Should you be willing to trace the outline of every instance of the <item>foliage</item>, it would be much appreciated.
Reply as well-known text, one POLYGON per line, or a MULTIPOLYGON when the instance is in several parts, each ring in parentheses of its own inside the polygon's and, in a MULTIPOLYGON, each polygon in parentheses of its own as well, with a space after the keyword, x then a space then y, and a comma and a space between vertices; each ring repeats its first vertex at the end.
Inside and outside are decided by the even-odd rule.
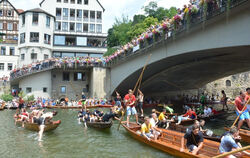
POLYGON ((35 99, 34 95, 28 95, 25 97, 25 101, 31 102, 29 101, 34 101, 35 99))
POLYGON ((20 97, 24 98, 26 95, 23 91, 19 91, 21 92, 17 95, 20 97))
POLYGON ((117 48, 108 48, 107 52, 103 55, 106 56, 107 56, 111 55, 117 51, 117 48))
POLYGON ((137 25, 135 24, 142 23, 146 18, 146 16, 144 15, 139 15, 141 14, 138 15, 134 15, 132 25, 137 25))
POLYGON ((13 100, 13 96, 10 94, 2 94, 0 98, 6 102, 11 101, 13 100))

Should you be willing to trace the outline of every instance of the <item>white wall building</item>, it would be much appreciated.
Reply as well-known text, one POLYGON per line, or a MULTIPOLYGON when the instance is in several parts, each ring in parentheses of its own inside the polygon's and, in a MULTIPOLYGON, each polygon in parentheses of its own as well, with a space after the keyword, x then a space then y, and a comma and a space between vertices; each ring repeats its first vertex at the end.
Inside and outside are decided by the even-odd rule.
POLYGON ((18 49, 19 47, 20 53, 19 66, 27 65, 37 61, 39 61, 50 58, 52 54, 52 49, 53 29, 54 27, 55 17, 44 11, 41 9, 38 8, 34 9, 28 10, 20 14, 19 21, 20 21, 19 30, 19 44, 18 49))
POLYGON ((17 67, 19 53, 17 48, 18 34, 18 22, 19 24, 18 13, 23 10, 18 10, 7 0, 1 0, 0 3, 0 54, 0 78, 5 77, 9 77, 10 73, 10 71, 17 67))
POLYGON ((106 40, 107 34, 102 33, 102 18, 104 9, 98 0, 43 0, 40 4, 41 8, 56 17, 54 36, 53 51, 53 56, 59 57, 70 56, 70 57, 77 56, 84 56, 99 57, 103 55, 107 51, 105 42, 106 40))

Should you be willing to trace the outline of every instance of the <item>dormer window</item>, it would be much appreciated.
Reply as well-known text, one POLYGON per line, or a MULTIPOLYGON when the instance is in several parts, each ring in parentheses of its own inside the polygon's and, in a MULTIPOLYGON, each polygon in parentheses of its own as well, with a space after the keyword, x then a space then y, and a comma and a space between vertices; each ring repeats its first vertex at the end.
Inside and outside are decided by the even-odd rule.
POLYGON ((88 5, 89 1, 88 0, 84 0, 84 5, 88 5))
POLYGON ((13 16, 12 12, 13 14, 12 10, 8 10, 7 12, 7 16, 11 17, 12 16, 13 16))

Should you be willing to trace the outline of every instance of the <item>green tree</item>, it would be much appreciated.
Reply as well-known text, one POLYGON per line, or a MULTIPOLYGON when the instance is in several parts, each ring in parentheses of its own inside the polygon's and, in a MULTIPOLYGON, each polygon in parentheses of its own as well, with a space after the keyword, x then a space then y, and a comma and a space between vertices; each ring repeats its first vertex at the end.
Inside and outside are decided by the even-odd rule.
POLYGON ((137 23, 142 23, 146 18, 146 16, 144 15, 134 15, 132 25, 139 24, 137 23))
POLYGON ((105 52, 103 56, 107 56, 111 55, 117 51, 117 48, 108 48, 106 54, 105 52))
POLYGON ((148 5, 143 7, 144 11, 147 16, 151 16, 155 17, 156 9, 157 11, 158 6, 156 1, 151 1, 148 5))
POLYGON ((13 96, 10 94, 3 94, 3 96, 2 94, 0 98, 6 102, 11 101, 13 100, 13 96))

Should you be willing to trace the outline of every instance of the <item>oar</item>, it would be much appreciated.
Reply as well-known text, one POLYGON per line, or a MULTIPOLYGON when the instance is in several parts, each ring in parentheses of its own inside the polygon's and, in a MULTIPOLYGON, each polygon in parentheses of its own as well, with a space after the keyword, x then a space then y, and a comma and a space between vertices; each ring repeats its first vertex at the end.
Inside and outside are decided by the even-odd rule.
POLYGON ((248 145, 248 146, 234 150, 233 151, 224 153, 217 156, 212 157, 214 158, 222 158, 226 156, 240 152, 246 150, 250 149, 250 145, 248 145))
POLYGON ((143 76, 145 70, 152 55, 153 54, 150 54, 146 62, 140 75, 133 90, 133 94, 135 92, 137 87, 139 83, 139 81, 140 83, 143 76))
POLYGON ((250 98, 249 98, 241 111, 241 114, 239 114, 231 127, 235 126, 235 125, 237 122, 243 111, 244 111, 250 100, 250 98))
POLYGON ((122 115, 119 123, 117 131, 118 130, 119 130, 121 123, 124 117, 124 111, 122 111, 122 115))

